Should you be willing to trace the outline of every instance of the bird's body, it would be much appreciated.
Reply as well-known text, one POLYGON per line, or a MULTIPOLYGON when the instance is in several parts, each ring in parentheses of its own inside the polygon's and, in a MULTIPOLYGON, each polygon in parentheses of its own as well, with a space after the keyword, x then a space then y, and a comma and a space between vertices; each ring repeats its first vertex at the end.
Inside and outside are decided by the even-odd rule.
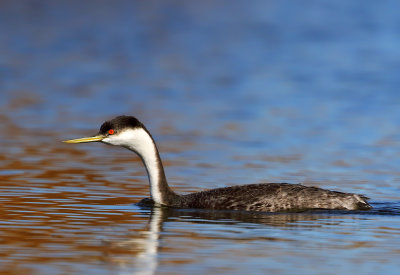
POLYGON ((277 183, 262 183, 260 184, 251 184, 234 186, 193 193, 182 196, 182 200, 178 203, 172 206, 182 208, 197 208, 238 210, 271 212, 288 211, 302 211, 310 209, 370 209, 369 205, 365 203, 365 197, 359 195, 327 190, 319 188, 306 186, 299 184, 277 183))
MULTIPOLYGON (((328 190, 320 188, 305 186, 300 184, 278 183, 261 183, 259 184, 252 184, 233 186, 192 193, 185 195, 179 195, 171 200, 167 205, 171 207, 182 208, 202 208, 207 209, 230 210, 258 211, 269 212, 299 212, 309 210, 326 209, 349 210, 367 210, 372 208, 365 200, 369 199, 361 195, 328 190)), ((154 204, 153 200, 147 198, 142 201, 145 204, 154 204)))
POLYGON ((138 154, 141 158, 146 168, 149 177, 151 198, 155 204, 179 208, 191 208, 220 209, 273 212, 284 211, 301 211, 317 209, 366 210, 371 209, 366 197, 357 194, 337 192, 315 187, 309 187, 299 184, 277 183, 268 183, 241 185, 215 189, 183 195, 176 194, 168 185, 158 150, 152 137, 143 124, 133 117, 127 116, 120 116, 103 123, 97 136, 67 141, 69 143, 74 143, 98 141, 112 145, 122 146, 138 154))

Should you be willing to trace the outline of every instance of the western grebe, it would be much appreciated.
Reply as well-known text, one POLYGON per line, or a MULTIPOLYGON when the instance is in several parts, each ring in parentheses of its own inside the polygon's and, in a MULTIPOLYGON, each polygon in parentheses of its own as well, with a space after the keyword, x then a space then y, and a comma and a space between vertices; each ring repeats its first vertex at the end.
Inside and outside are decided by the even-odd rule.
MULTIPOLYGON (((98 134, 94 136, 64 141, 68 143, 101 142, 106 144, 125 147, 139 155, 146 169, 149 180, 151 199, 157 205, 180 208, 200 208, 274 212, 283 211, 302 211, 316 209, 366 210, 373 208, 367 202, 368 198, 357 194, 332 191, 315 187, 309 187, 299 184, 277 183, 268 183, 252 184, 220 188, 183 195, 176 194, 168 185, 161 159, 156 145, 151 135, 144 125, 137 118, 130 116, 119 116, 103 123, 98 134)), ((149 201, 148 198, 142 201, 149 201)))

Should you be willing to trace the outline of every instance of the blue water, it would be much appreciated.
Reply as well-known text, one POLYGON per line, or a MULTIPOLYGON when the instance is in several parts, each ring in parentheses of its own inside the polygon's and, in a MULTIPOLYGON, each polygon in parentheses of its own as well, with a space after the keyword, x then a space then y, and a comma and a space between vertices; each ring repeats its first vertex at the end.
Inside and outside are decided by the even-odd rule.
POLYGON ((397 274, 399 269, 400 199, 400 95, 398 91, 400 64, 399 2, 394 1, 114 1, 1 1, 0 6, 0 265, 0 271, 10 274, 78 274, 87 273, 110 274, 216 274, 267 274, 397 274), (67 145, 59 141, 95 134, 102 122, 120 114, 135 115, 148 127, 159 146, 170 184, 177 192, 184 193, 237 184, 264 182, 290 182, 364 194, 371 198, 374 210, 366 213, 331 212, 292 214, 260 214, 186 210, 145 209, 133 204, 149 194, 145 171, 138 158, 123 149, 95 144, 67 145))

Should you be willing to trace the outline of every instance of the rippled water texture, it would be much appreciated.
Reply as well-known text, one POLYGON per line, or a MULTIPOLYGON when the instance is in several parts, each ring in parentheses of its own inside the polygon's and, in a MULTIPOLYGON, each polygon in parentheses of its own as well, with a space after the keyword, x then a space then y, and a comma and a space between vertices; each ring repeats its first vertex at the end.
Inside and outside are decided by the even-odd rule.
POLYGON ((0 273, 8 274, 398 274, 400 269, 400 108, 399 79, 400 61, 399 3, 394 1, 111 1, 15 1, 0 1, 0 273), (103 121, 121 114, 135 115, 145 123, 158 143, 170 184, 176 192, 185 193, 238 184, 264 182, 290 182, 364 194, 370 197, 375 210, 364 212, 255 213, 142 208, 134 204, 149 194, 147 178, 139 158, 127 150, 99 144, 63 144, 62 140, 95 134, 103 121))

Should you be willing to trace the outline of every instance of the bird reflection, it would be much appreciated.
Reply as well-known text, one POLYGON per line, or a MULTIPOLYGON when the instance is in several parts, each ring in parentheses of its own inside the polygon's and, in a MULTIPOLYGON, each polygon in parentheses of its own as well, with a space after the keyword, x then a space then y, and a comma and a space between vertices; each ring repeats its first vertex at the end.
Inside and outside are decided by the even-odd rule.
MULTIPOLYGON (((129 240, 117 242, 115 241, 107 241, 108 251, 112 251, 116 249, 124 251, 135 251, 126 258, 126 253, 109 255, 108 258, 119 265, 119 274, 156 274, 159 263, 159 252, 160 244, 166 236, 163 232, 175 230, 172 228, 165 230, 167 224, 174 222, 207 224, 230 225, 228 228, 233 229, 232 225, 245 230, 250 230, 256 226, 262 225, 266 226, 265 234, 256 236, 250 233, 249 240, 257 239, 271 241, 293 241, 293 236, 289 235, 287 237, 268 236, 268 227, 277 227, 296 230, 322 227, 328 223, 331 224, 340 225, 344 219, 359 219, 363 217, 354 214, 354 212, 338 211, 328 212, 330 211, 320 212, 316 211, 299 213, 266 213, 242 211, 230 211, 195 209, 179 209, 164 207, 156 207, 143 203, 138 205, 139 215, 149 214, 149 220, 146 226, 141 230, 136 232, 129 240), (346 215, 346 213, 352 213, 352 215, 346 215)), ((240 233, 229 234, 229 240, 241 240, 246 239, 246 236, 240 233)), ((190 232, 190 237, 197 240, 207 238, 202 232, 190 232)), ((186 227, 183 223, 181 229, 186 227)))

